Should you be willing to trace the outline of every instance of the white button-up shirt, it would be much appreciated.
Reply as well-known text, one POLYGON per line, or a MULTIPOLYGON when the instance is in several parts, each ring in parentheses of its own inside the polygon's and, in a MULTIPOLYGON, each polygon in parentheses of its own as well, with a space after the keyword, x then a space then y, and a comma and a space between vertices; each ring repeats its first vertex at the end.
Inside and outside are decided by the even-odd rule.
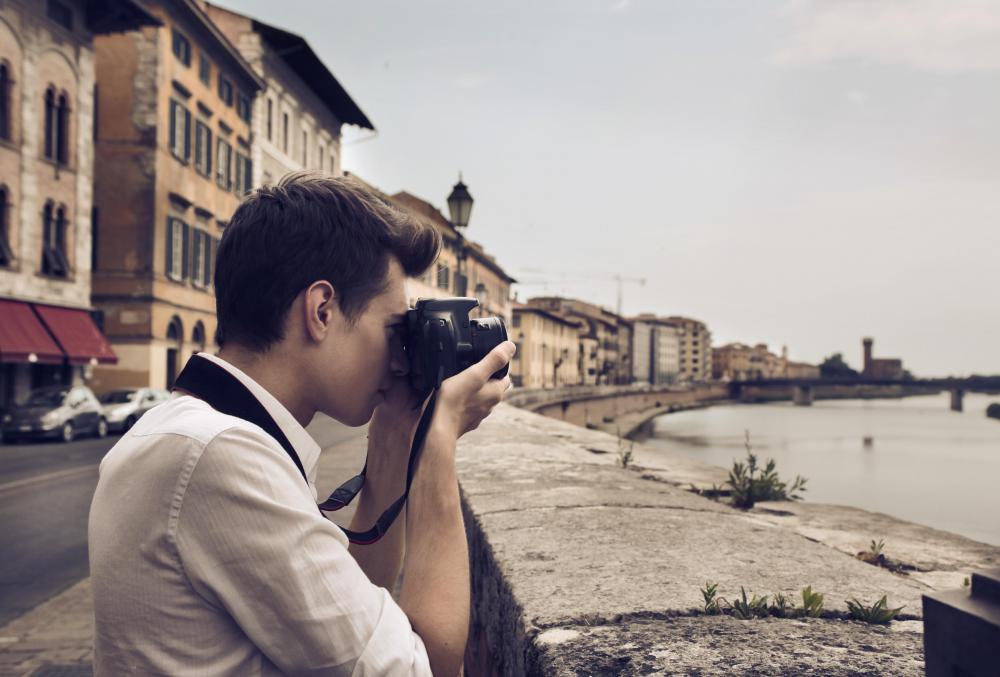
POLYGON ((90 564, 95 614, 95 671, 97 675, 394 675, 431 674, 424 644, 388 591, 371 583, 349 552, 346 535, 317 511, 315 481, 320 448, 286 408, 250 377, 218 357, 201 354, 235 375, 265 407, 297 452, 309 479, 308 486, 287 453, 257 425, 216 411, 194 396, 177 396, 147 412, 103 459, 89 522, 90 564))

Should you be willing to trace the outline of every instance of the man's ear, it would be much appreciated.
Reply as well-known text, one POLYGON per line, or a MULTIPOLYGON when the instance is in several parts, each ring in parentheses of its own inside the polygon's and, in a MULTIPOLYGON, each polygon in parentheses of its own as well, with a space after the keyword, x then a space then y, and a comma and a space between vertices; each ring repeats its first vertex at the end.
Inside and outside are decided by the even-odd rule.
POLYGON ((305 321, 305 334, 314 341, 321 342, 339 318, 339 309, 335 292, 329 281, 321 280, 313 283, 303 292, 305 321))

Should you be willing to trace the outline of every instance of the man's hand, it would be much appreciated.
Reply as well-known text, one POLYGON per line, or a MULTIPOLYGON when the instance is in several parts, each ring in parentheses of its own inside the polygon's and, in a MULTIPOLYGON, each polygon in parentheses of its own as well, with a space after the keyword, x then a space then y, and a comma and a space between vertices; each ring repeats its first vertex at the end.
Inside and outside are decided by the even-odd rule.
POLYGON ((379 451, 408 455, 415 430, 426 404, 426 400, 421 402, 412 388, 406 375, 396 375, 392 387, 386 392, 384 401, 377 406, 369 425, 369 439, 379 441, 379 451))
POLYGON ((490 379, 491 375, 509 363, 515 353, 516 345, 510 341, 505 341, 497 346, 480 361, 467 369, 445 380, 440 388, 433 423, 457 438, 478 427, 481 422, 503 398, 504 393, 510 386, 510 375, 498 380, 490 379))

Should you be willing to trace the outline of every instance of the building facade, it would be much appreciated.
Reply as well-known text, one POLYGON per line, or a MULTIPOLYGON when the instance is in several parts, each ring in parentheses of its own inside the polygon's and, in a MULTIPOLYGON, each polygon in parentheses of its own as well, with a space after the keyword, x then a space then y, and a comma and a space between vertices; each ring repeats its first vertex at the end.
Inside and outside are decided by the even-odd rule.
POLYGON ((95 212, 93 302, 103 313, 105 330, 120 360, 115 367, 101 370, 101 377, 110 387, 133 386, 169 387, 191 353, 213 348, 216 325, 213 284, 215 252, 225 225, 253 180, 252 144, 253 100, 265 84, 194 0, 157 0, 146 5, 162 25, 95 40, 99 111, 96 126, 95 212))
POLYGON ((509 330, 512 320, 512 306, 510 288, 515 281, 480 244, 467 239, 440 211, 428 201, 404 191, 386 198, 391 204, 435 227, 442 236, 443 247, 437 261, 424 275, 418 278, 410 278, 407 282, 408 299, 411 305, 420 297, 447 297, 451 296, 474 297, 480 301, 480 306, 472 315, 478 317, 495 316, 502 317, 509 330))
POLYGON ((318 170, 337 176, 342 174, 341 149, 341 129, 344 123, 375 131, 372 123, 302 37, 210 3, 204 3, 205 12, 239 51, 265 83, 264 90, 253 102, 252 182, 254 186, 275 183, 286 173, 304 169, 318 170))
POLYGON ((579 323, 542 309, 523 305, 513 307, 510 337, 517 345, 517 350, 511 364, 510 372, 513 385, 528 388, 556 388, 562 386, 579 384, 581 380, 579 369, 579 323))
POLYGON ((678 379, 687 382, 703 382, 712 379, 712 360, 711 335, 705 323, 695 319, 678 316, 670 316, 660 320, 661 324, 676 328, 680 343, 679 354, 680 367, 678 379))
POLYGON ((652 314, 643 314, 632 319, 633 335, 632 343, 633 363, 633 377, 636 382, 654 385, 663 385, 675 383, 680 378, 680 335, 674 326, 665 324, 652 314))
POLYGON ((735 381, 790 378, 818 378, 820 374, 818 366, 788 360, 788 348, 783 348, 780 356, 770 351, 767 345, 762 343, 751 346, 740 343, 731 343, 713 349, 713 377, 718 380, 735 381))
POLYGON ((578 322, 580 326, 580 355, 587 363, 580 366, 584 384, 620 384, 630 382, 632 377, 631 356, 631 328, 627 322, 611 311, 581 300, 561 297, 536 297, 528 300, 528 305, 540 308, 578 322))
POLYGON ((902 360, 898 358, 875 358, 873 355, 873 339, 866 336, 863 340, 863 369, 862 374, 864 377, 877 379, 903 379, 906 373, 904 369, 902 360))
POLYGON ((23 397, 34 387, 85 382, 99 389, 92 377, 95 363, 112 363, 117 359, 91 317, 93 126, 95 106, 95 36, 157 23, 155 18, 132 1, 93 3, 80 0, 7 0, 0 5, 0 410, 23 397))

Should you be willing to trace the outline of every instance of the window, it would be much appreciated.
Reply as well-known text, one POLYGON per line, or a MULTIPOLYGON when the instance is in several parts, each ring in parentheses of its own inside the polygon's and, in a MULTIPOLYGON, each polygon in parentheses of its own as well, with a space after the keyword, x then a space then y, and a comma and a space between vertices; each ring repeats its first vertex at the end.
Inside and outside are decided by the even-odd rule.
POLYGON ((188 264, 187 260, 189 228, 182 220, 174 217, 168 217, 167 223, 166 272, 168 277, 177 281, 183 281, 188 276, 188 264))
POLYGON ((186 67, 190 67, 192 54, 191 45, 188 39, 181 32, 174 28, 172 32, 172 51, 176 58, 186 67))
POLYGON ((324 168, 325 152, 325 148, 323 144, 319 144, 318 151, 318 168, 322 171, 324 168))
POLYGON ((217 153, 216 176, 218 185, 228 191, 232 186, 232 170, 231 166, 232 154, 232 147, 228 142, 219 137, 217 147, 217 153))
POLYGON ((55 158, 56 116, 56 96, 54 88, 51 86, 47 88, 44 99, 44 157, 51 160, 55 158))
POLYGON ((284 154, 288 154, 289 150, 289 118, 288 113, 283 113, 283 127, 282 146, 284 154))
POLYGON ((252 162, 249 157, 237 151, 235 159, 235 179, 233 187, 234 191, 238 196, 246 193, 251 189, 252 179, 252 162))
POLYGON ((518 314, 513 314, 512 319, 512 328, 519 328, 521 325, 521 316, 518 312, 518 314))
POLYGON ((212 165, 212 133, 209 127, 199 119, 195 126, 195 167, 198 172, 206 177, 211 177, 212 165))
POLYGON ((10 74, 10 65, 6 62, 0 62, 0 139, 11 141, 11 115, 12 111, 11 98, 11 90, 12 82, 10 74))
POLYGON ((336 156, 333 154, 331 154, 330 159, 330 168, 329 170, 331 174, 337 174, 336 165, 336 156))
POLYGON ((52 202, 48 201, 45 205, 43 213, 43 236, 42 269, 43 274, 61 277, 67 277, 69 270, 68 262, 65 255, 65 234, 67 223, 65 206, 60 205, 57 209, 52 202))
POLYGON ((438 263, 437 268, 437 287, 445 290, 449 290, 449 268, 447 264, 442 263, 438 263))
POLYGON ((228 106, 232 106, 233 102, 233 87, 229 80, 219 73, 218 78, 218 94, 222 101, 228 106))
POLYGON ((190 136, 191 114, 184 105, 175 99, 170 100, 170 126, 169 143, 172 154, 183 162, 187 162, 190 157, 190 136))
POLYGON ((67 93, 64 92, 59 95, 56 107, 56 144, 55 142, 56 159, 59 164, 65 165, 69 165, 69 123, 70 111, 67 93))
POLYGON ((192 229, 192 243, 191 252, 192 256, 191 265, 191 279, 193 284, 197 286, 204 286, 204 246, 203 241, 207 235, 198 229, 192 229))
POLYGON ((301 161, 304 168, 308 166, 308 133, 306 130, 302 130, 302 136, 301 161))
POLYGON ((273 141, 273 102, 271 99, 267 99, 266 105, 267 109, 266 114, 266 136, 268 141, 273 141))
POLYGON ((208 58, 204 53, 199 53, 199 78, 203 84, 207 86, 210 85, 211 79, 211 64, 208 58))
POLYGON ((47 5, 47 17, 68 30, 72 30, 73 26, 73 16, 72 11, 69 6, 58 0, 48 0, 47 5))
POLYGON ((205 286, 211 286, 213 283, 214 267, 214 258, 218 245, 218 240, 210 236, 206 233, 203 237, 204 252, 203 259, 204 271, 203 273, 205 286))
POLYGON ((11 211, 8 201, 8 191, 6 186, 0 185, 0 266, 6 266, 11 264, 14 258, 10 245, 9 234, 9 219, 11 211))
POLYGON ((249 123, 252 117, 251 102, 250 98, 244 92, 239 92, 236 101, 236 110, 240 118, 249 123))

